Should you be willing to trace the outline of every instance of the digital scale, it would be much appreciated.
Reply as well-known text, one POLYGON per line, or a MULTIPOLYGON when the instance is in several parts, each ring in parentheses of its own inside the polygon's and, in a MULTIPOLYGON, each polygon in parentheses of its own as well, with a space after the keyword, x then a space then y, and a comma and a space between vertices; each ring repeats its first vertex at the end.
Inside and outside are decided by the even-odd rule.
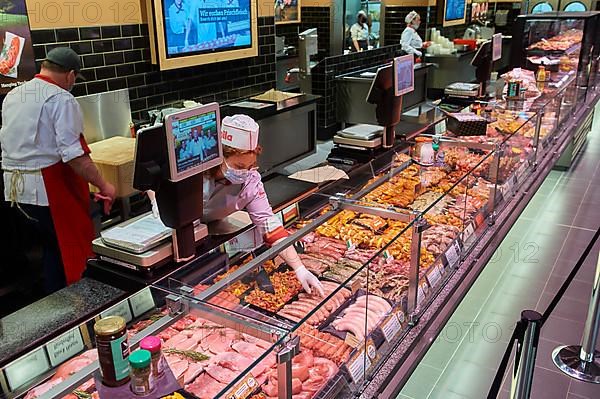
MULTIPOLYGON (((101 237, 92 241, 92 250, 104 261, 138 271, 145 271, 162 266, 173 258, 172 229, 165 226, 159 218, 155 218, 151 212, 149 212, 106 230, 102 232, 101 237)), ((194 235, 197 243, 209 233, 206 225, 196 222, 194 226, 194 235)))
POLYGON ((338 132, 333 139, 334 144, 344 147, 355 149, 366 148, 377 148, 381 146, 382 142, 382 137, 384 128, 381 126, 365 124, 358 124, 351 127, 349 127, 338 132))
POLYGON ((448 97, 453 98, 467 99, 471 99, 475 100, 479 93, 480 84, 455 82, 449 85, 444 89, 444 94, 448 97))

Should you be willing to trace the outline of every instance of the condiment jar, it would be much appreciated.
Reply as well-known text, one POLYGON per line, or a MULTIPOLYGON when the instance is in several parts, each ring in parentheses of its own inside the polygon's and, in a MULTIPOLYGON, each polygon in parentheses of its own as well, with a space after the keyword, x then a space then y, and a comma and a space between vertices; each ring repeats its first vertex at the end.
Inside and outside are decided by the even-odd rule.
POLYGON ((116 316, 110 316, 100 320, 94 324, 94 329, 96 342, 102 379, 103 384, 110 387, 117 387, 125 384, 130 380, 128 359, 129 351, 128 338, 126 332, 126 322, 122 317, 116 316))
POLYGON ((135 394, 141 396, 145 396, 151 393, 154 388, 154 383, 151 377, 151 352, 141 349, 133 352, 129 357, 129 363, 131 367, 131 391, 135 394))
POLYGON ((150 336, 143 338, 140 342, 140 349, 148 350, 151 354, 151 371, 155 381, 160 378, 164 375, 164 359, 162 355, 162 349, 161 351, 162 344, 161 340, 155 336, 150 336))

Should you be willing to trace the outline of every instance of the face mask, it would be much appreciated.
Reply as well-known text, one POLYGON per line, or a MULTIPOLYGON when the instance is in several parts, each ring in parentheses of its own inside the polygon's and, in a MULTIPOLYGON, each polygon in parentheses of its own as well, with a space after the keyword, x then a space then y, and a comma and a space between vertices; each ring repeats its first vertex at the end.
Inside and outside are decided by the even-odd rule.
POLYGON ((420 26, 420 23, 413 23, 413 28, 416 30, 418 30, 420 26))
POLYGON ((223 172, 225 178, 233 184, 243 184, 246 182, 250 175, 251 170, 239 169, 233 169, 224 161, 226 168, 223 172))

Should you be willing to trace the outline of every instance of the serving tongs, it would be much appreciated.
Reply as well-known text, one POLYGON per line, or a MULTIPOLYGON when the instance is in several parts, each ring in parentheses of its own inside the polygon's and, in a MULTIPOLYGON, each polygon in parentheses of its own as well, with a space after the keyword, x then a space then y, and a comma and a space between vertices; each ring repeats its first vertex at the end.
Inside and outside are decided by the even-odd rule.
POLYGON ((275 294, 274 287, 270 279, 268 274, 261 264, 256 271, 248 274, 241 279, 241 283, 250 284, 255 281, 259 289, 266 292, 271 294, 275 294))

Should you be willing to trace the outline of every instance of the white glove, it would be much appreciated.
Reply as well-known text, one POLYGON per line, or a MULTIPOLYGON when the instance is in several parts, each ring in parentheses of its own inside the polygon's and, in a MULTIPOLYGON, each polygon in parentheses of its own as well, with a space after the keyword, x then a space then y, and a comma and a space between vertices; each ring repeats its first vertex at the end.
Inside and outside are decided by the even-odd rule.
POLYGON ((295 269, 296 276, 301 283, 305 291, 309 294, 313 294, 313 288, 316 292, 314 294, 318 293, 321 297, 325 296, 323 287, 321 283, 307 268, 303 265, 295 269))
POLYGON ((155 218, 159 218, 159 210, 154 191, 148 189, 147 194, 150 200, 152 208, 152 213, 154 217, 155 218))

